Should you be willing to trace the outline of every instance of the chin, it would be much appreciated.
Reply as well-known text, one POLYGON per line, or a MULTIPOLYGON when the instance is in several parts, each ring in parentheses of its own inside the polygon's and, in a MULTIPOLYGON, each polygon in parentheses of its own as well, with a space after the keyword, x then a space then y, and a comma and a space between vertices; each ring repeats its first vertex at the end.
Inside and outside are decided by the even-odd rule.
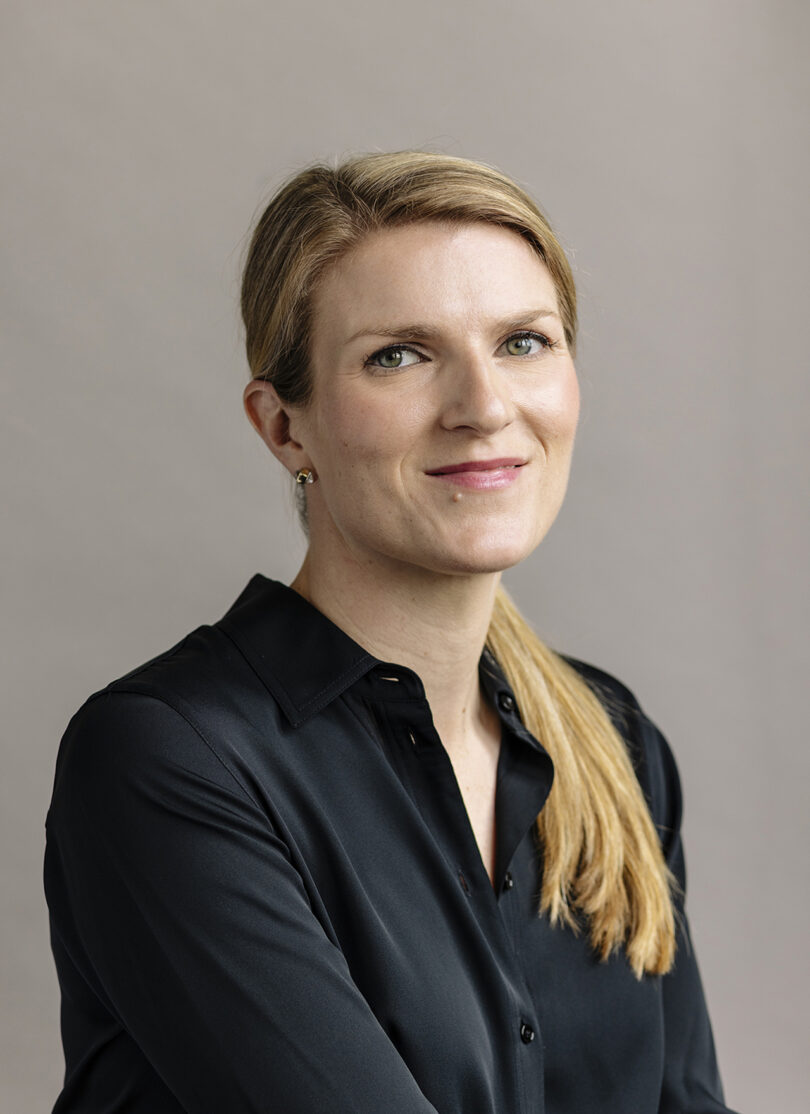
POLYGON ((507 546, 501 545, 486 546, 474 545, 463 550, 444 554, 442 559, 436 562, 435 569, 457 575, 490 574, 502 572, 519 564, 534 551, 535 546, 507 546))

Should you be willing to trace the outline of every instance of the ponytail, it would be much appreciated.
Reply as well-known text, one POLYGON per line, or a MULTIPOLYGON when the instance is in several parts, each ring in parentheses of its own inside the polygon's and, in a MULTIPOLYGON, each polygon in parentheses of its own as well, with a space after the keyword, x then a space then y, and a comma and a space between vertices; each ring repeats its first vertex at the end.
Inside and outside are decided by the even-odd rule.
POLYGON ((545 853, 539 913, 578 932, 577 913, 586 915, 592 948, 602 961, 623 946, 635 975, 667 973, 674 961, 675 935, 672 889, 677 883, 664 861, 660 842, 625 743, 597 696, 573 666, 539 640, 504 589, 499 587, 486 642, 514 691, 525 727, 539 739, 554 763, 554 782, 536 825, 545 853))

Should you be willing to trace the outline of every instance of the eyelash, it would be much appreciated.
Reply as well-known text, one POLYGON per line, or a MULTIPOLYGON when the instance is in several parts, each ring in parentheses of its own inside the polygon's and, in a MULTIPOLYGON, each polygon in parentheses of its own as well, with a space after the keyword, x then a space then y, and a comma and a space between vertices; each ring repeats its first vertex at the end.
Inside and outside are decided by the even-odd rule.
MULTIPOLYGON (((421 363, 423 355, 418 349, 411 345, 403 343, 387 346, 368 355, 364 361, 364 366, 374 366, 384 372, 392 372, 402 370, 398 368, 384 368, 379 365, 375 365, 373 361, 377 358, 391 352, 411 352, 419 356, 421 363)), ((558 342, 551 340, 547 335, 533 331, 519 331, 506 337, 502 344, 514 339, 529 338, 540 341, 546 350, 552 350, 558 347, 558 342)), ((531 358, 531 353, 526 355, 513 357, 519 359, 531 358)))

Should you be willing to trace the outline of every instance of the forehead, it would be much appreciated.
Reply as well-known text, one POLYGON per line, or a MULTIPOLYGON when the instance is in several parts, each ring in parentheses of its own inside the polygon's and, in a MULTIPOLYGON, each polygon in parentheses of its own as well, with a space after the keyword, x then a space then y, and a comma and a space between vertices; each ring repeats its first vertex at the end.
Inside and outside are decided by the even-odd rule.
POLYGON ((511 230, 487 223, 451 224, 435 222, 401 226, 372 233, 325 274, 313 297, 313 341, 327 333, 330 340, 346 342, 359 331, 386 323, 429 322, 439 328, 453 328, 462 322, 468 327, 485 326, 488 319, 500 319, 534 304, 557 309, 556 291, 549 272, 539 255, 525 239, 511 230))

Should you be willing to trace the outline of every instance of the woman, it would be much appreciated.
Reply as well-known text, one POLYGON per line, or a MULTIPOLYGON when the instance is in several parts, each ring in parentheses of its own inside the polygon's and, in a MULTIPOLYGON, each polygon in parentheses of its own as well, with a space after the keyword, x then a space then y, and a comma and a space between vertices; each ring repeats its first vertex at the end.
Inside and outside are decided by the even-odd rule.
POLYGON ((486 166, 438 155, 407 152, 369 156, 301 172, 274 197, 255 229, 244 273, 242 304, 252 378, 245 391, 246 414, 271 451, 294 478, 309 545, 302 568, 289 588, 257 574, 223 618, 93 696, 73 719, 62 743, 48 825, 46 884, 63 1004, 66 1080, 57 1111, 134 1111, 449 1114, 712 1112, 725 1110, 703 994, 682 908, 679 777, 667 743, 620 681, 594 667, 557 654, 537 640, 499 585, 501 573, 529 555, 547 534, 564 497, 578 416, 575 290, 565 255, 534 203, 513 182, 486 166))

